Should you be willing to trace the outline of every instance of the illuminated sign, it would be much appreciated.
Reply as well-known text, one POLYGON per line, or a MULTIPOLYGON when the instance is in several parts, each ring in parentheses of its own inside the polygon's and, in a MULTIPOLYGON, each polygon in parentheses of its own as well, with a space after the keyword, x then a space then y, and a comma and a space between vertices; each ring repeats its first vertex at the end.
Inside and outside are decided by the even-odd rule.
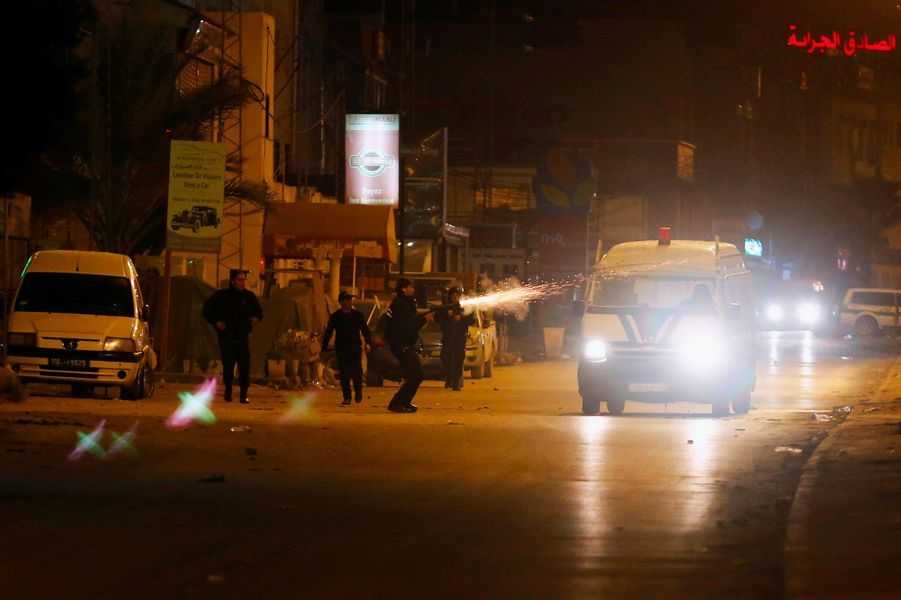
POLYGON ((890 35, 883 40, 871 41, 868 35, 864 34, 859 37, 852 30, 843 38, 839 31, 832 31, 830 35, 813 36, 809 31, 802 35, 796 25, 789 25, 790 34, 787 40, 787 46, 804 49, 810 54, 819 53, 825 53, 836 54, 841 52, 850 57, 859 52, 889 53, 896 49, 896 35, 890 35))
POLYGON ((744 239, 744 251, 747 256, 756 257, 762 257, 764 247, 762 241, 756 238, 749 237, 744 239))
POLYGON ((347 114, 346 121, 345 154, 346 158, 346 201, 350 204, 381 205, 398 206, 399 197, 399 114, 347 114))

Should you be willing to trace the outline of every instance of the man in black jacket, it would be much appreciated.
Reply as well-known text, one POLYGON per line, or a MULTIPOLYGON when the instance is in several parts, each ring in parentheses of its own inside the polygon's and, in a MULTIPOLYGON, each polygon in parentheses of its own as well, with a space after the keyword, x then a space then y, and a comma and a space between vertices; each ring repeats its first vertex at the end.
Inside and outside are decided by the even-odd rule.
POLYGON ((205 303, 203 309, 204 318, 216 329, 223 366, 224 398, 227 403, 231 401, 235 364, 237 363, 239 375, 240 401, 243 405, 249 403, 247 396, 250 383, 250 360, 249 337, 255 322, 262 320, 263 314, 259 301, 254 293, 246 289, 246 271, 233 268, 230 272, 230 288, 216 291, 205 303))
POLYGON ((441 352, 443 365, 446 373, 445 388, 451 388, 455 391, 460 391, 463 385, 463 367, 465 359, 465 348, 468 335, 469 327, 475 323, 475 317, 473 313, 466 315, 460 303, 462 293, 459 287, 452 287, 448 290, 447 303, 436 315, 436 319, 440 323, 442 331, 442 343, 441 352))
POLYGON ((333 333, 335 333, 335 346, 337 362, 343 395, 343 405, 351 405, 351 379, 354 387, 354 398, 357 403, 362 402, 362 357, 361 336, 365 339, 367 349, 372 344, 371 334, 363 314, 353 308, 352 300, 354 296, 348 292, 342 291, 338 298, 341 308, 331 314, 325 332, 322 344, 324 350, 328 347, 333 333))
POLYGON ((388 311, 387 339, 392 353, 397 357, 403 372, 403 383, 389 404, 388 409, 394 412, 409 413, 416 412, 417 408, 412 401, 423 379, 423 372, 417 349, 419 331, 427 322, 434 319, 433 314, 418 315, 414 287, 410 279, 400 278, 396 286, 396 296, 388 311))

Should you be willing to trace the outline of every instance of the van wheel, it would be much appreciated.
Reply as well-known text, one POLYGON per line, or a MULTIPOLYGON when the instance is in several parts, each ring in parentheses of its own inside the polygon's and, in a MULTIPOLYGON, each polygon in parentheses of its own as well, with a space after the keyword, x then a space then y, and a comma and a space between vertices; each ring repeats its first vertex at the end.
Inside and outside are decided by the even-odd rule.
POLYGON ((383 387, 384 383, 384 379, 380 372, 372 368, 368 368, 366 374, 366 383, 367 387, 383 387))
POLYGON ((199 230, 200 226, 200 222, 195 220, 192 224, 191 228, 193 233, 197 233, 199 230))
POLYGON ((595 415, 599 413, 601 400, 600 399, 586 396, 582 396, 582 413, 585 415, 595 415))
POLYGON ((751 405, 751 395, 749 391, 745 391, 740 393, 732 399, 732 409, 735 414, 745 414, 749 412, 751 405))
POLYGON ((854 334, 860 337, 868 337, 875 336, 879 330, 878 324, 874 318, 869 316, 864 316, 857 320, 854 325, 854 334))
POLYGON ((611 415, 618 416, 623 414, 626 402, 626 398, 619 396, 610 396, 606 402, 608 411, 611 415))
POLYGON ((484 364, 483 372, 484 370, 484 376, 489 378, 493 376, 494 356, 484 364))
POLYGON ((484 375, 484 361, 482 360, 480 354, 480 360, 477 366, 472 368, 470 371, 472 379, 481 379, 484 375))
POLYGON ((712 412, 713 416, 720 417, 730 416, 730 405, 731 403, 728 396, 723 396, 722 399, 717 399, 713 401, 712 406, 712 412))
POLYGON ((122 386, 121 391, 121 398, 129 400, 138 400, 147 397, 147 386, 146 369, 141 368, 131 386, 122 386))

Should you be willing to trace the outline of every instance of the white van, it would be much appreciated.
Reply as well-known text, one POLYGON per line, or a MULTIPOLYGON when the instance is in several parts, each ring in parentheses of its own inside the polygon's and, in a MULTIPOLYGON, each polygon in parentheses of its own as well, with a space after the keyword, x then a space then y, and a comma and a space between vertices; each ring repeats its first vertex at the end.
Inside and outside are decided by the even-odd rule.
POLYGON ((901 299, 901 290, 881 288, 852 288, 847 291, 841 304, 839 317, 840 329, 844 332, 852 332, 856 335, 864 337, 875 335, 887 329, 898 329, 901 324, 899 320, 901 314, 899 310, 901 299))
POLYGON ((681 400, 713 404, 713 414, 744 413, 750 409, 750 396, 756 381, 751 274, 735 245, 709 241, 661 241, 632 242, 616 245, 599 262, 589 282, 582 321, 582 347, 578 369, 578 381, 584 414, 596 414, 603 400, 611 414, 622 414, 627 399, 652 402, 670 402, 681 400))
POLYGON ((142 299, 137 272, 130 258, 119 254, 79 251, 39 251, 27 261, 13 304, 9 321, 7 362, 25 382, 71 383, 76 394, 96 386, 121 386, 123 397, 135 399, 147 396, 153 389, 149 381, 157 359, 152 349, 147 308, 142 299))

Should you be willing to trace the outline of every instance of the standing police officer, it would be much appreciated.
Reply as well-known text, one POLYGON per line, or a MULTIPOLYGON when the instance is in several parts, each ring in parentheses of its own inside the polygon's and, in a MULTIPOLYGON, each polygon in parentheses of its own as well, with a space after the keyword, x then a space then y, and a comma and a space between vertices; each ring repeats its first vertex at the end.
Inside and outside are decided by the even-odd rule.
POLYGON ((469 327, 475 323, 475 314, 466 315, 460 303, 462 291, 459 287, 452 287, 448 290, 447 303, 436 315, 436 319, 440 323, 442 331, 442 340, 441 355, 446 374, 445 388, 451 388, 455 391, 460 391, 463 385, 463 367, 465 359, 465 349, 469 327))
POLYGON ((217 333, 223 367, 224 398, 226 402, 231 402, 235 366, 237 362, 239 375, 240 401, 243 405, 249 403, 247 396, 250 383, 250 357, 249 338, 253 325, 263 318, 262 308, 255 294, 246 289, 246 271, 238 269, 230 269, 230 287, 214 293, 203 305, 203 317, 216 329, 217 333))
POLYGON ((402 277, 396 284, 396 296, 388 310, 387 338, 391 351, 399 361, 403 374, 403 383, 388 405, 388 409, 393 412, 408 413, 416 412, 417 408, 412 401, 423 379, 423 371, 416 345, 419 338, 419 331, 427 321, 435 320, 431 312, 423 315, 417 314, 415 290, 411 280, 402 277))
POLYGON ((335 335, 335 348, 343 396, 342 405, 351 405, 351 379, 354 387, 354 398, 357 403, 362 402, 362 356, 361 335, 365 340, 367 348, 372 344, 371 334, 363 314, 354 308, 352 301, 354 296, 343 290, 339 295, 340 309, 331 314, 325 332, 323 340, 323 349, 327 348, 334 331, 335 335))

